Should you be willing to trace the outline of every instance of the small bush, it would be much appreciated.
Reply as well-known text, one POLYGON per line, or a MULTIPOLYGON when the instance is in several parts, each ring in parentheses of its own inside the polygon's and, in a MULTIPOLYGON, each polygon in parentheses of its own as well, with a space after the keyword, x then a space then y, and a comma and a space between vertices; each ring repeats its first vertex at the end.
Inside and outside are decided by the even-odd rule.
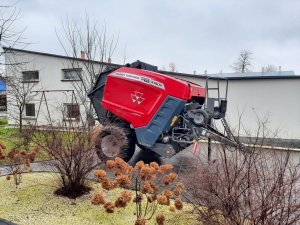
MULTIPOLYGON (((23 172, 26 172, 31 170, 30 165, 35 159, 36 155, 39 150, 39 147, 37 146, 34 147, 30 150, 29 151, 17 149, 18 148, 12 148, 6 155, 3 150, 7 148, 6 147, 3 143, 0 142, 0 160, 6 159, 11 169, 10 173, 13 176, 16 187, 21 183, 22 175, 23 172)), ((7 181, 11 180, 11 178, 9 174, 6 178, 7 181)))
MULTIPOLYGON (((105 197, 103 193, 97 193, 91 200, 92 204, 97 205, 104 205, 104 208, 107 213, 113 213, 116 209, 125 207, 134 202, 136 205, 136 213, 137 218, 135 222, 136 225, 143 225, 154 216, 158 205, 166 206, 169 207, 171 212, 183 209, 183 204, 180 198, 180 196, 184 188, 182 183, 176 181, 179 179, 176 173, 172 172, 173 166, 169 164, 160 166, 155 162, 151 162, 150 164, 146 164, 142 161, 140 161, 133 167, 117 156, 114 160, 109 160, 105 163, 108 168, 114 175, 114 179, 109 178, 106 171, 99 169, 94 171, 94 175, 98 178, 101 183, 103 189, 109 191, 118 187, 124 187, 126 188, 134 186, 136 196, 132 197, 132 192, 125 190, 118 196, 114 202, 106 202, 105 197), (174 206, 171 206, 171 198, 177 198, 174 202, 174 206)), ((160 213, 156 216, 156 220, 159 225, 163 225, 165 220, 164 215, 160 213)))
POLYGON ((52 127, 44 130, 40 130, 38 133, 34 133, 34 142, 38 143, 48 155, 50 160, 44 162, 48 168, 58 173, 58 186, 54 193, 58 195, 62 195, 71 198, 76 198, 90 191, 91 189, 86 179, 86 177, 91 171, 95 169, 98 164, 97 158, 93 150, 92 145, 89 141, 90 140, 89 133, 79 128, 74 128, 65 126, 59 131, 58 131, 52 127))
MULTIPOLYGON (((243 153, 240 151, 230 152, 224 146, 217 150, 219 155, 217 159, 207 164, 201 162, 186 178, 186 184, 190 194, 191 200, 195 207, 194 211, 198 215, 198 219, 205 224, 234 224, 238 225, 251 224, 298 224, 300 220, 300 202, 299 198, 300 192, 300 164, 294 165, 291 161, 290 152, 281 152, 274 150, 266 150, 259 148, 255 149, 250 153, 243 153)), ((180 207, 180 203, 176 206, 180 207)))
POLYGON ((0 125, 7 125, 8 123, 8 122, 7 118, 1 118, 0 121, 0 125))

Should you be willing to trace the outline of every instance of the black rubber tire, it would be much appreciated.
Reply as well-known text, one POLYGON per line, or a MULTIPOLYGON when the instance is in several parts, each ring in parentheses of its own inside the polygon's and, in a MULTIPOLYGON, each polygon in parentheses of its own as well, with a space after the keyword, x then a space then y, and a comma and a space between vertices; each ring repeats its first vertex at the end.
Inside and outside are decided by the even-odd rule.
POLYGON ((196 114, 201 114, 203 117, 203 121, 199 123, 198 124, 197 119, 196 121, 194 117, 192 120, 192 123, 196 126, 206 126, 209 118, 209 116, 206 111, 205 111, 201 109, 199 109, 194 111, 197 111, 196 114))
POLYGON ((105 162, 108 160, 116 158, 114 157, 119 157, 123 159, 125 162, 129 161, 132 157, 135 151, 136 142, 136 138, 133 130, 129 128, 112 125, 107 125, 98 133, 95 139, 95 150, 98 156, 101 161, 105 162), (115 148, 115 151, 110 155, 106 153, 105 144, 107 144, 106 148, 108 147, 115 148), (110 142, 108 143, 105 142, 110 142))

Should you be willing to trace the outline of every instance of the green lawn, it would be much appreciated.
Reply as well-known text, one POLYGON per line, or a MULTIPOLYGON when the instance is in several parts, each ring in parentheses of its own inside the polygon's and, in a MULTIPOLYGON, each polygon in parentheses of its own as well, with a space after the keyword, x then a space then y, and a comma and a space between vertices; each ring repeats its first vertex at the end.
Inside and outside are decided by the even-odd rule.
POLYGON ((15 128, 5 128, 5 126, 0 126, 0 142, 4 143, 6 145, 7 149, 9 149, 13 148, 18 141, 19 141, 16 134, 17 134, 18 130, 15 128))
MULTIPOLYGON (((6 153, 11 150, 11 149, 16 147, 21 149, 25 149, 25 146, 22 145, 22 140, 20 137, 19 132, 17 128, 6 127, 4 126, 0 126, 0 142, 6 145, 6 149, 4 149, 5 154, 6 153)), ((41 160, 47 158, 47 153, 44 151, 39 151, 36 157, 36 160, 41 160)), ((5 160, 1 160, 0 162, 0 166, 1 164, 5 164, 8 162, 5 160)), ((33 143, 29 144, 33 147, 34 145, 33 143)))
MULTIPOLYGON (((0 177, 0 191, 1 195, 0 206, 0 217, 14 222, 21 225, 92 225, 96 224, 115 225, 133 225, 135 218, 134 214, 135 204, 132 204, 124 209, 117 209, 115 213, 111 214, 105 213, 102 206, 95 206, 90 203, 91 195, 102 190, 99 184, 91 181, 91 185, 93 189, 92 193, 81 197, 75 200, 52 195, 55 188, 55 178, 56 174, 46 173, 31 173, 23 175, 23 181, 17 190, 11 181, 6 181, 4 177, 0 177)), ((164 212, 167 220, 165 224, 180 225, 187 225, 199 224, 194 217, 189 212, 192 208, 185 203, 184 210, 173 213, 168 211, 168 207, 161 208, 156 212, 164 212)), ((109 192, 113 200, 116 193, 122 190, 117 188, 115 193, 109 192)), ((146 224, 156 224, 154 219, 146 224)))

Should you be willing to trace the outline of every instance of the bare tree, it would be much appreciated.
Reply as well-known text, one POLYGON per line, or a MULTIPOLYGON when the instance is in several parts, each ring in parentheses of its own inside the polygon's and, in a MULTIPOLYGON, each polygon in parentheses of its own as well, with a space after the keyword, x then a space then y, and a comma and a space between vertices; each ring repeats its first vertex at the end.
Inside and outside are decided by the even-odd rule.
POLYGON ((90 191, 91 189, 86 178, 89 173, 99 165, 99 162, 89 138, 90 133, 84 131, 85 129, 78 126, 70 126, 67 124, 62 124, 59 131, 52 126, 47 127, 43 130, 38 130, 40 131, 33 134, 33 142, 42 147, 47 153, 50 160, 43 163, 53 172, 57 172, 58 184, 57 188, 55 191, 56 194, 66 196, 70 198, 75 198, 90 191))
POLYGON ((25 42, 22 36, 24 30, 18 31, 14 30, 14 23, 18 20, 20 12, 14 6, 15 2, 11 4, 5 5, 0 5, 0 46, 1 44, 0 57, 1 59, 0 64, 6 66, 6 71, 11 71, 8 73, 2 73, 2 80, 7 84, 8 88, 10 99, 7 99, 10 104, 15 106, 17 111, 17 117, 14 118, 18 121, 20 130, 22 130, 23 124, 23 114, 26 104, 32 100, 34 96, 31 92, 35 86, 35 83, 29 82, 24 82, 23 78, 19 76, 18 70, 21 70, 22 65, 26 64, 26 62, 19 62, 14 60, 13 53, 10 49, 16 46, 20 48, 20 47, 24 47, 29 44, 25 42), (10 57, 6 57, 5 63, 3 57, 6 53, 10 55, 10 57))
POLYGON ((175 63, 171 62, 169 65, 169 71, 172 72, 177 72, 176 66, 175 63))
POLYGON ((3 56, 9 48, 3 48, 3 46, 10 47, 23 47, 29 44, 25 42, 25 41, 22 35, 25 29, 18 31, 17 32, 15 28, 14 30, 14 25, 18 19, 19 17, 20 11, 16 9, 14 5, 16 3, 11 3, 13 4, 4 5, 0 5, 0 46, 1 44, 0 56, 1 62, 0 60, 0 65, 7 65, 11 64, 8 62, 4 62, 3 56))
POLYGON ((9 93, 7 101, 9 105, 10 103, 11 109, 10 116, 15 120, 18 125, 20 131, 22 132, 23 126, 23 121, 25 110, 26 105, 30 103, 34 100, 38 93, 33 91, 38 89, 37 88, 37 82, 26 81, 22 76, 21 78, 19 73, 15 72, 5 77, 5 81, 8 87, 8 91, 9 93))
POLYGON ((161 71, 166 71, 166 67, 164 66, 162 66, 158 69, 161 71))
POLYGON ((251 56, 253 53, 247 50, 242 50, 244 51, 241 51, 236 61, 232 66, 233 70, 236 72, 244 73, 246 72, 250 72, 251 65, 251 61, 253 58, 251 56))
POLYGON ((112 66, 111 59, 118 43, 119 36, 108 37, 106 25, 105 24, 101 30, 97 27, 96 23, 92 23, 86 14, 85 27, 81 28, 75 21, 66 20, 63 25, 64 36, 59 35, 57 31, 57 36, 65 52, 70 58, 70 68, 78 69, 78 78, 81 82, 73 82, 72 85, 75 90, 81 105, 84 106, 88 116, 92 114, 93 110, 91 103, 87 98, 87 94, 95 84, 98 75, 106 69, 112 66))
POLYGON ((263 67, 263 72, 274 72, 278 71, 278 68, 275 66, 271 64, 269 64, 265 67, 263 67))
POLYGON ((195 165, 193 172, 186 176, 186 183, 189 190, 187 196, 195 206, 194 212, 198 215, 199 220, 207 224, 234 224, 238 225, 247 224, 298 224, 300 220, 300 202, 298 197, 300 193, 300 163, 292 160, 290 151, 283 152, 275 149, 264 149, 266 137, 259 134, 265 134, 264 124, 260 122, 256 137, 252 138, 246 153, 244 148, 228 148, 219 144, 215 149, 216 153, 216 159, 208 163, 200 163, 195 165))

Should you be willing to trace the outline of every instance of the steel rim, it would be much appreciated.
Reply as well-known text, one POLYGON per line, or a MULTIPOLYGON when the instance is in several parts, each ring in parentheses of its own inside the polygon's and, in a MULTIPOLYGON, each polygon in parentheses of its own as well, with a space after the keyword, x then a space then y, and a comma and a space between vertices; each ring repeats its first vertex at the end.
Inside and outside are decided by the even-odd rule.
POLYGON ((111 135, 104 136, 101 142, 101 146, 102 152, 106 157, 112 158, 117 156, 120 152, 121 148, 120 144, 118 140, 115 136, 111 135))

